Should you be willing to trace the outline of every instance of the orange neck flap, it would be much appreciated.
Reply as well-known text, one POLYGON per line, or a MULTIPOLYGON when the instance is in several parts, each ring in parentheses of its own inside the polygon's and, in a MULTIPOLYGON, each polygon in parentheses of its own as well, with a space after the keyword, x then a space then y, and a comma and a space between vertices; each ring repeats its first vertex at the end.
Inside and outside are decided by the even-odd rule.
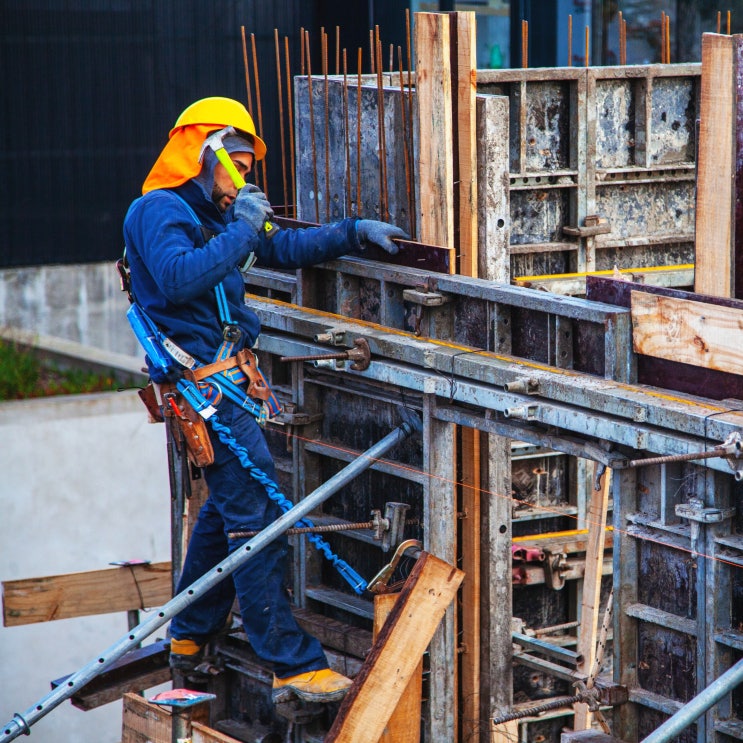
POLYGON ((199 159, 202 145, 208 134, 214 131, 214 125, 195 124, 179 128, 172 136, 164 148, 153 166, 144 183, 142 189, 143 195, 155 189, 166 188, 172 188, 182 184, 199 174, 201 167, 201 163, 199 159))

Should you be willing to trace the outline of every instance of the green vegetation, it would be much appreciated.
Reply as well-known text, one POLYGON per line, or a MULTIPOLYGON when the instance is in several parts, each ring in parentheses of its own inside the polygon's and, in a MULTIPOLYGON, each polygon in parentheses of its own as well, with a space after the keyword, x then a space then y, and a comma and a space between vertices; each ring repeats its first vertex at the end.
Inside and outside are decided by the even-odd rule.
POLYGON ((0 401, 4 400, 23 399, 49 396, 87 393, 114 390, 121 386, 113 373, 104 374, 76 369, 63 369, 52 363, 39 358, 35 353, 15 344, 0 340, 0 401))

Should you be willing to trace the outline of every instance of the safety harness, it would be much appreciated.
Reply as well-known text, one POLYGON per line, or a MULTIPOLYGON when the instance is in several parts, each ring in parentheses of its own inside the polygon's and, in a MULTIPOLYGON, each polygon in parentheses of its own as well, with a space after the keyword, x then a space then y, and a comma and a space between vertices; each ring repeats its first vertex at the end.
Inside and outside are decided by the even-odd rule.
MULTIPOLYGON (((151 363, 163 376, 175 381, 175 386, 185 400, 202 419, 208 421, 220 440, 233 452, 252 478, 263 485, 269 497, 286 513, 294 506, 280 490, 274 480, 253 463, 246 448, 235 439, 228 427, 220 422, 216 407, 224 395, 254 416, 261 427, 281 411, 281 406, 259 369, 255 355, 248 348, 231 355, 242 331, 231 319, 222 282, 215 287, 218 311, 223 330, 223 340, 211 364, 201 363, 164 335, 136 300, 132 290, 126 249, 116 265, 121 281, 121 287, 127 294, 130 303, 127 318, 134 333, 151 363), (247 392, 239 385, 247 383, 247 392)), ((367 583, 351 566, 333 552, 329 544, 317 534, 308 534, 308 539, 330 562, 358 595, 366 591, 367 583)), ((201 223, 191 206, 176 193, 163 189, 181 202, 208 240, 211 236, 201 223)), ((304 517, 295 523, 297 527, 313 527, 312 521, 304 517)))

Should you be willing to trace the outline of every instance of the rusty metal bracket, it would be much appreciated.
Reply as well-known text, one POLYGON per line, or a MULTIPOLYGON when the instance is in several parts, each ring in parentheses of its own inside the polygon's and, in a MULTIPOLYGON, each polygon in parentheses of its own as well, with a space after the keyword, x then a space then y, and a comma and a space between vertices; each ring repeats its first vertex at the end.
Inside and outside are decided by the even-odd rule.
POLYGON ((326 362, 351 360, 350 368, 355 371, 363 371, 369 368, 371 358, 371 354, 368 342, 364 337, 359 337, 354 340, 354 347, 343 351, 324 354, 293 356, 281 356, 279 360, 283 362, 310 361, 314 362, 315 366, 324 366, 326 362))
POLYGON ((553 553, 546 549, 544 549, 545 557, 543 564, 545 576, 545 583, 554 590, 561 590, 565 584, 565 580, 564 573, 569 569, 567 563, 567 555, 564 553, 553 553))
POLYGON ((584 238, 611 232, 611 227, 609 221, 605 218, 598 215, 589 215, 585 217, 583 226, 563 226, 562 231, 565 235, 584 238))

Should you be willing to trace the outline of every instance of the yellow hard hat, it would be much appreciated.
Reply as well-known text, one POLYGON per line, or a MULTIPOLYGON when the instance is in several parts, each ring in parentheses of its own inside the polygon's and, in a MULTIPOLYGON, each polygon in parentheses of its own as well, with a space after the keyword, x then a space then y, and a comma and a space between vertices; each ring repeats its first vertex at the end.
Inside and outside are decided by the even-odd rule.
POLYGON ((196 101, 190 105, 181 113, 169 135, 169 139, 181 127, 198 124, 205 125, 213 125, 218 128, 230 126, 249 135, 254 142, 255 160, 261 160, 265 156, 267 149, 263 140, 257 135, 254 123, 252 118, 243 104, 236 100, 224 97, 209 97, 196 101))

